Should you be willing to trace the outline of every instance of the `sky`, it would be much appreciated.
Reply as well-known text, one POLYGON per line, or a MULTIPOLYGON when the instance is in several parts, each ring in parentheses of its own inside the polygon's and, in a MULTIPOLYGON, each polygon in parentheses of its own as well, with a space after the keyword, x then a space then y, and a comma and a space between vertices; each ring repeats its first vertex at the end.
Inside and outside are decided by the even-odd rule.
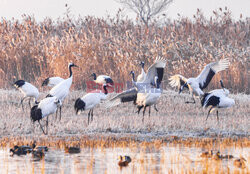
MULTIPOLYGON (((117 12, 119 8, 124 8, 114 0, 0 0, 0 17, 3 18, 12 19, 13 17, 16 19, 21 19, 23 14, 33 15, 36 20, 40 21, 47 17, 49 17, 53 19, 57 19, 59 17, 63 17, 66 10, 65 4, 68 4, 71 10, 71 14, 75 16, 87 16, 89 15, 99 17, 106 17, 107 15, 114 16, 117 12)), ((176 19, 178 12, 181 16, 192 17, 196 12, 197 8, 202 9, 203 13, 208 17, 212 15, 212 11, 220 7, 224 8, 226 6, 231 10, 234 19, 239 19, 241 13, 243 14, 243 18, 250 17, 250 0, 175 0, 168 8, 166 13, 170 19, 176 19)), ((126 10, 122 13, 127 15, 131 18, 135 17, 131 11, 126 10)))

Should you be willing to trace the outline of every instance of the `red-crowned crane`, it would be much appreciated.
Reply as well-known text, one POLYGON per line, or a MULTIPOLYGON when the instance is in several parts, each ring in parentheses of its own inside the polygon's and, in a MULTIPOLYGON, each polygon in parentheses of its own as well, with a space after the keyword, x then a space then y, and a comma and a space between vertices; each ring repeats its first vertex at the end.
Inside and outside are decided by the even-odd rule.
MULTIPOLYGON (((142 99, 144 94, 139 94, 140 99, 138 101, 138 91, 140 91, 140 93, 144 93, 140 90, 145 89, 149 91, 157 91, 155 95, 159 95, 159 92, 162 90, 157 88, 160 84, 163 78, 163 75, 164 69, 166 65, 166 60, 162 58, 156 58, 155 62, 149 67, 146 76, 145 80, 141 82, 134 82, 134 77, 133 78, 134 87, 119 94, 114 97, 108 101, 105 105, 107 108, 119 105, 119 104, 132 101, 137 105, 138 109, 138 113, 142 108, 146 109, 146 107, 151 106, 151 104, 147 106, 143 104, 142 99)), ((155 99, 154 106, 155 110, 158 111, 155 104, 156 100, 155 99)), ((130 73, 134 76, 133 72, 130 73)), ((150 108, 149 110, 149 115, 150 113, 150 108)), ((146 101, 145 104, 147 103, 146 101)))
POLYGON ((14 83, 14 85, 15 87, 22 92, 24 96, 23 97, 21 100, 22 109, 24 110, 23 103, 24 99, 29 98, 29 106, 31 107, 30 101, 32 97, 33 98, 35 99, 35 104, 39 103, 37 101, 37 100, 39 96, 39 92, 37 88, 28 82, 27 82, 23 80, 19 80, 14 83))
POLYGON ((194 97, 194 93, 199 96, 205 95, 204 94, 204 92, 202 90, 206 88, 215 74, 228 68, 229 64, 229 60, 227 59, 222 59, 218 61, 207 64, 201 73, 195 78, 189 78, 185 84, 181 86, 181 88, 179 92, 180 94, 184 87, 188 87, 188 85, 190 85, 192 89, 192 93, 191 94, 193 99, 193 103, 195 103, 194 97))
POLYGON ((227 108, 231 107, 236 104, 235 103, 234 99, 232 99, 228 97, 229 94, 229 90, 225 89, 223 84, 222 79, 220 82, 223 89, 219 89, 213 90, 209 92, 204 94, 201 100, 201 105, 202 103, 203 108, 207 108, 207 107, 211 106, 209 110, 207 115, 206 120, 208 119, 209 115, 213 110, 217 108, 216 115, 217 113, 217 121, 219 121, 218 113, 218 109, 221 108, 227 108))
POLYGON ((142 121, 144 121, 144 115, 147 107, 149 107, 149 116, 150 114, 150 107, 151 105, 155 105, 161 95, 162 91, 162 90, 160 87, 160 85, 162 81, 164 73, 164 69, 166 65, 166 60, 162 58, 157 58, 159 59, 156 59, 155 63, 151 65, 148 71, 145 79, 142 83, 134 82, 134 75, 132 71, 133 81, 138 92, 137 91, 137 96, 136 103, 138 110, 138 115, 143 107, 143 116, 142 121))
POLYGON ((47 134, 48 132, 48 120, 47 118, 46 125, 46 133, 43 128, 43 127, 40 122, 41 119, 45 117, 49 118, 47 117, 52 114, 53 114, 58 110, 56 109, 62 105, 62 102, 56 97, 47 97, 49 98, 44 98, 44 99, 40 101, 38 105, 34 105, 31 109, 30 115, 31 119, 33 122, 38 121, 42 130, 44 134, 47 134))
POLYGON ((79 111, 88 110, 89 110, 88 117, 88 125, 91 117, 91 121, 93 121, 93 111, 95 106, 101 103, 102 100, 106 100, 108 92, 106 86, 106 84, 103 84, 102 90, 96 90, 89 93, 80 98, 77 99, 74 106, 77 115, 79 111))
MULTIPOLYGON (((62 103, 64 100, 67 96, 69 92, 69 90, 71 86, 73 77, 72 68, 73 67, 79 67, 73 63, 69 63, 68 67, 69 69, 69 78, 66 79, 62 81, 51 89, 48 94, 47 97, 57 97, 62 103)), ((61 119, 61 105, 60 107, 60 121, 61 119)))
POLYGON ((97 74, 93 73, 92 72, 91 77, 93 76, 94 80, 94 82, 100 85, 107 84, 109 86, 113 86, 114 84, 114 83, 110 76, 105 75, 101 75, 97 76, 95 75, 97 74))

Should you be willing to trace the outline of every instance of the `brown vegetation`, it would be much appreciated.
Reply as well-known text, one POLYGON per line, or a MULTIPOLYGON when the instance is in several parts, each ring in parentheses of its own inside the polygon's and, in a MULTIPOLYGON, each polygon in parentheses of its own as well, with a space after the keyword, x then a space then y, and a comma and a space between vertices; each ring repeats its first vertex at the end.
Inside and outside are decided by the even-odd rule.
POLYGON ((230 89, 234 92, 244 92, 249 93, 249 71, 248 66, 249 60, 249 42, 250 38, 249 29, 250 20, 248 18, 237 21, 232 20, 230 12, 228 9, 222 10, 214 11, 214 16, 209 19, 205 18, 199 8, 193 19, 181 17, 177 20, 171 21, 167 19, 160 24, 156 21, 151 23, 148 28, 141 25, 139 21, 133 22, 128 19, 123 19, 120 10, 115 18, 107 17, 106 19, 96 18, 90 16, 74 19, 67 14, 65 18, 54 21, 48 18, 41 22, 37 22, 33 17, 28 16, 24 16, 22 21, 2 19, 0 23, 0 87, 9 88, 15 80, 23 79, 40 86, 43 79, 49 76, 60 76, 64 78, 68 76, 67 65, 71 60, 81 67, 76 73, 73 86, 74 88, 81 89, 89 79, 89 75, 93 72, 104 74, 108 74, 117 82, 123 82, 130 80, 128 71, 133 70, 139 70, 137 63, 141 60, 145 61, 147 67, 153 62, 156 56, 165 56, 168 60, 167 65, 165 70, 166 74, 164 78, 167 80, 170 75, 177 73, 182 74, 188 77, 197 75, 206 64, 212 61, 224 58, 229 58, 231 63, 229 70, 221 73, 215 77, 209 87, 211 89, 219 86, 218 82, 220 78, 223 78, 226 87, 230 89))

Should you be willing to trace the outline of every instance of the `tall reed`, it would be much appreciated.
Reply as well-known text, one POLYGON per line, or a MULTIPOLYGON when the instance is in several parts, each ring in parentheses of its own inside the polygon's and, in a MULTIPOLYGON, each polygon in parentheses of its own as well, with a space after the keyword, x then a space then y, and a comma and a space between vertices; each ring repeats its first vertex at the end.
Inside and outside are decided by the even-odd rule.
POLYGON ((210 90, 219 86, 218 80, 223 77, 226 87, 235 92, 242 92, 249 93, 249 45, 250 35, 249 30, 250 20, 247 18, 234 21, 229 10, 227 8, 214 11, 214 15, 207 20, 199 9, 192 19, 184 17, 172 21, 166 18, 161 21, 155 21, 150 24, 148 28, 144 27, 139 21, 133 21, 127 18, 122 17, 120 10, 115 17, 97 18, 90 16, 74 18, 67 15, 63 18, 56 20, 46 18, 41 22, 37 22, 34 17, 24 15, 22 20, 7 20, 3 18, 0 23, 0 88, 10 88, 14 81, 19 79, 23 79, 40 86, 43 79, 50 76, 55 76, 68 77, 67 65, 71 60, 81 67, 79 70, 75 70, 75 74, 73 88, 77 89, 81 89, 85 87, 85 82, 90 80, 89 75, 93 72, 100 74, 108 74, 117 82, 123 82, 130 80, 129 73, 132 70, 139 72, 138 62, 141 60, 145 61, 147 68, 152 63, 157 56, 162 56, 168 59, 164 77, 167 83, 169 76, 177 73, 185 75, 187 77, 198 75, 204 66, 213 61, 224 58, 229 58, 231 63, 230 68, 224 72, 217 74, 209 86, 210 90))

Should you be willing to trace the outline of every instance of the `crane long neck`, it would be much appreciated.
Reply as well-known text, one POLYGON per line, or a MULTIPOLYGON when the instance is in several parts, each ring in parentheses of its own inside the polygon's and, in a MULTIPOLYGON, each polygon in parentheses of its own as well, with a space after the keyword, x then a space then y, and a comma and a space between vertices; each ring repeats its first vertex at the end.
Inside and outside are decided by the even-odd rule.
POLYGON ((104 95, 105 93, 107 96, 108 93, 108 91, 105 84, 103 87, 104 91, 104 95))
POLYGON ((142 63, 142 64, 141 67, 142 65, 142 70, 144 70, 144 63, 142 63))
POLYGON ((96 80, 96 75, 97 74, 93 73, 94 80, 96 80))
POLYGON ((223 90, 225 91, 225 88, 223 83, 221 79, 220 83, 223 90))
POLYGON ((73 76, 72 75, 72 66, 70 64, 69 69, 69 73, 70 73, 69 77, 73 76))
POLYGON ((140 72, 144 73, 144 67, 142 67, 142 71, 140 72))
POLYGON ((132 81, 135 82, 135 75, 136 74, 132 73, 132 81))

